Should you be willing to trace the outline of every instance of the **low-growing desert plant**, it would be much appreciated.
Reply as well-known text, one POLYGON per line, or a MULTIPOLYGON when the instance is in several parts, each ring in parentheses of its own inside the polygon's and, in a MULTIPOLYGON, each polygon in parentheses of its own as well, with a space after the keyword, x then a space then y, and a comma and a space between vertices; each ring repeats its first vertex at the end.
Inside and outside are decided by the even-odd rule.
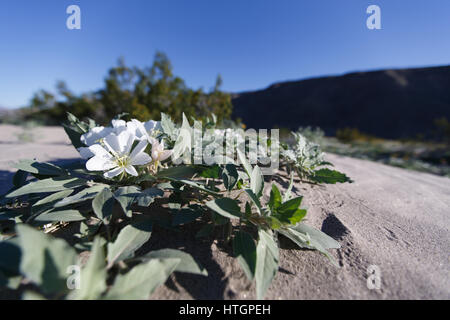
POLYGON ((292 148, 288 145, 286 143, 281 151, 282 159, 288 170, 296 172, 300 180, 318 183, 332 184, 337 183, 351 182, 351 179, 344 174, 336 170, 332 170, 326 167, 333 164, 325 160, 325 155, 322 151, 319 144, 310 141, 301 132, 291 132, 295 139, 295 142, 292 148))
MULTIPOLYGON (((164 249, 145 252, 139 249, 152 237, 155 224, 170 229, 190 223, 204 224, 198 235, 203 237, 219 227, 227 231, 223 241, 231 241, 234 254, 248 278, 256 283, 256 294, 259 299, 263 298, 278 270, 279 260, 278 236, 285 236, 301 248, 316 249, 336 264, 327 250, 340 247, 339 243, 322 232, 302 223, 307 211, 301 207, 303 197, 292 193, 293 171, 288 189, 283 194, 274 183, 270 187, 270 200, 263 203, 264 178, 260 166, 248 161, 245 143, 236 133, 232 141, 243 148, 222 164, 197 164, 191 162, 199 141, 194 138, 196 129, 183 114, 182 125, 177 125, 164 113, 160 121, 143 122, 133 119, 127 122, 117 117, 109 127, 98 126, 91 118, 86 123, 69 114, 65 129, 74 146, 86 161, 64 166, 30 160, 19 161, 13 180, 14 187, 1 199, 0 223, 9 226, 1 233, 0 250, 0 285, 23 291, 25 299, 45 298, 52 299, 145 299, 175 271, 207 276, 207 271, 191 255, 180 250, 164 249), (69 243, 55 235, 71 227, 77 230, 69 243), (68 276, 67 272, 79 268, 79 278, 68 276), (89 252, 87 262, 80 261, 81 252, 89 252)), ((294 156, 285 155, 288 165, 300 175, 318 183, 329 182, 330 177, 321 179, 316 167, 326 164, 317 148, 297 135, 297 145, 294 149, 294 156)), ((216 128, 217 120, 214 116, 205 123, 202 134, 211 129, 214 133, 210 139, 203 140, 200 146, 223 145, 223 136, 227 130, 216 128)), ((333 181, 348 181, 340 178, 333 181)))

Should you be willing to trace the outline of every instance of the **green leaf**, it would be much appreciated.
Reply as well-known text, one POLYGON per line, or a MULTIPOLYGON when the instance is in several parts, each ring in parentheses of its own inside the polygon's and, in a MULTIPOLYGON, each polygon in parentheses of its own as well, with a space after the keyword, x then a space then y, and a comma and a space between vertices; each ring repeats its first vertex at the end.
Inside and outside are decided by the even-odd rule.
POLYGON ((95 198, 95 197, 98 193, 104 189, 109 187, 108 185, 102 184, 96 184, 92 186, 84 189, 75 194, 75 195, 67 197, 57 202, 54 206, 57 207, 63 207, 68 205, 72 205, 88 200, 95 198))
POLYGON ((29 173, 21 170, 18 170, 14 175, 12 181, 15 189, 22 187, 24 185, 25 185, 29 173))
POLYGON ((28 290, 24 292, 21 298, 23 300, 47 300, 44 296, 40 294, 33 291, 28 290))
POLYGON ((180 179, 184 178, 191 177, 195 174, 200 172, 201 170, 199 167, 181 165, 180 166, 176 166, 165 169, 158 172, 157 175, 158 178, 165 178, 180 179))
POLYGON ((161 126, 164 133, 173 141, 177 140, 176 139, 176 128, 174 123, 169 116, 163 113, 161 113, 161 126))
POLYGON ((181 259, 165 259, 163 260, 153 259, 149 261, 138 265, 124 275, 118 275, 112 287, 105 297, 105 299, 112 300, 139 300, 147 299, 152 292, 159 286, 165 283, 170 274, 175 270, 181 259))
POLYGON ((228 198, 222 198, 218 199, 212 200, 206 203, 206 206, 210 209, 221 215, 230 219, 234 219, 239 218, 242 216, 240 209, 236 201, 232 199, 228 198))
POLYGON ((117 189, 113 194, 114 198, 118 201, 123 211, 126 216, 131 217, 132 215, 131 206, 134 201, 135 201, 136 197, 140 192, 139 188, 135 186, 125 186, 127 187, 122 187, 117 189))
POLYGON ((263 212, 262 211, 262 207, 259 199, 254 192, 250 189, 245 189, 245 191, 249 197, 255 205, 256 206, 259 213, 263 212))
POLYGON ((252 173, 252 167, 245 156, 245 153, 244 155, 238 147, 237 152, 238 158, 240 162, 243 166, 249 178, 251 177, 252 173))
POLYGON ((21 160, 13 166, 23 171, 35 174, 46 176, 58 176, 67 174, 66 170, 63 169, 53 164, 45 162, 40 163, 34 160, 25 159, 27 160, 21 160))
POLYGON ((135 252, 144 244, 150 239, 151 235, 152 227, 152 223, 150 219, 143 219, 132 224, 128 225, 121 230, 116 239, 114 243, 108 243, 108 253, 107 257, 108 263, 108 268, 112 266, 115 262, 123 260, 134 257, 135 252))
POLYGON ((194 181, 183 179, 181 179, 165 178, 171 181, 179 182, 185 184, 189 186, 200 190, 210 194, 213 195, 217 196, 220 195, 220 194, 212 190, 207 188, 205 185, 198 183, 194 181))
POLYGON ((54 192, 59 191, 76 188, 85 185, 87 181, 85 179, 68 177, 56 177, 35 181, 23 186, 20 188, 6 195, 7 198, 11 198, 21 196, 27 194, 37 193, 54 192))
POLYGON ((202 171, 200 171, 202 172, 198 175, 204 178, 218 179, 220 176, 221 169, 220 166, 216 165, 215 165, 208 167, 202 171))
POLYGON ((237 170, 234 164, 226 164, 222 172, 222 175, 223 183, 225 187, 228 191, 232 190, 236 184, 239 178, 239 175, 237 170))
POLYGON ((185 154, 185 152, 189 153, 191 152, 192 144, 192 130, 190 126, 189 122, 183 112, 183 118, 182 125, 180 129, 173 149, 172 150, 172 159, 177 159, 181 157, 185 154))
POLYGON ((290 182, 288 187, 283 197, 283 202, 285 202, 291 199, 292 190, 294 182, 294 171, 292 171, 290 175, 290 182))
POLYGON ((160 250, 152 251, 139 258, 140 260, 161 259, 159 260, 170 259, 180 259, 180 262, 174 270, 175 272, 179 272, 195 274, 203 275, 207 276, 208 274, 205 268, 203 268, 200 264, 195 261, 191 255, 180 250, 170 249, 162 249, 160 250))
POLYGON ((153 188, 144 189, 137 197, 138 205, 144 207, 148 207, 152 202, 153 204, 154 199, 158 197, 162 197, 164 195, 164 191, 158 188, 151 187, 153 188))
POLYGON ((281 214, 288 214, 292 212, 295 212, 300 206, 303 199, 303 197, 301 196, 289 200, 283 203, 278 207, 277 212, 281 214))
POLYGON ((63 128, 70 140, 72 144, 75 148, 85 147, 85 145, 80 141, 81 135, 84 134, 77 131, 72 127, 66 124, 62 124, 63 128))
POLYGON ((282 199, 281 194, 278 188, 275 184, 272 184, 272 190, 271 188, 270 198, 268 204, 269 208, 273 211, 277 209, 280 205, 282 201, 282 199))
POLYGON ((74 249, 67 244, 64 240, 54 238, 23 224, 21 224, 16 227, 18 233, 22 255, 20 271, 29 279, 38 285, 44 293, 59 293, 67 290, 66 280, 68 267, 77 264, 77 254, 74 249))
POLYGON ((194 221, 203 214, 202 210, 198 208, 186 207, 187 208, 182 208, 178 210, 171 210, 173 211, 172 226, 175 226, 185 224, 194 221))
POLYGON ((315 242, 325 249, 337 249, 341 248, 341 245, 335 240, 323 232, 305 224, 301 223, 300 223, 293 227, 292 228, 292 229, 302 233, 307 234, 309 235, 313 244, 313 246, 315 242))
POLYGON ((283 203, 277 208, 273 214, 277 219, 284 223, 295 225, 303 219, 307 212, 305 209, 301 209, 299 208, 301 204, 303 197, 297 197, 283 203))
POLYGON ((257 297, 257 299, 263 299, 265 294, 276 274, 278 270, 279 252, 277 244, 274 240, 273 236, 264 230, 260 229, 258 233, 259 239, 257 246, 257 254, 255 274, 257 297))
POLYGON ((301 248, 305 248, 315 250, 317 250, 323 254, 331 261, 333 265, 338 266, 337 262, 335 260, 329 253, 326 249, 340 248, 340 244, 336 241, 322 232, 318 230, 304 224, 300 223, 297 226, 284 229, 279 229, 278 232, 285 236, 295 243, 301 248))
POLYGON ((60 221, 67 222, 78 221, 82 221, 86 219, 78 210, 69 209, 67 210, 53 211, 44 213, 35 218, 35 221, 47 222, 54 221, 60 221))
POLYGON ((352 182, 352 180, 343 173, 340 172, 335 170, 331 170, 327 168, 323 168, 314 172, 314 175, 309 176, 310 179, 315 182, 319 183, 332 184, 339 183, 352 182))
POLYGON ((233 241, 233 251, 235 256, 238 260, 248 279, 251 281, 253 280, 255 273, 257 256, 255 243, 250 234, 244 231, 240 231, 235 234, 233 241))
POLYGON ((73 290, 69 295, 69 299, 80 300, 92 300, 99 299, 101 295, 106 289, 106 278, 107 276, 104 249, 102 245, 102 238, 96 237, 93 243, 89 259, 85 266, 81 271, 80 286, 80 290, 73 290))
POLYGON ((74 190, 68 189, 70 190, 65 190, 58 192, 52 194, 40 200, 33 204, 33 208, 34 207, 43 206, 41 205, 52 203, 61 199, 63 199, 69 196, 73 191, 74 190))
POLYGON ((15 238, 10 240, 0 241, 0 270, 7 274, 15 275, 19 274, 20 270, 20 265, 22 253, 21 252, 19 239, 15 238))
POLYGON ((258 198, 261 197, 264 187, 264 179, 261 171, 259 167, 256 165, 253 169, 251 176, 250 182, 250 186, 253 192, 258 198))
POLYGON ((198 231, 195 237, 197 238, 201 238, 209 236, 212 232, 214 228, 214 225, 210 224, 206 224, 198 231))
POLYGON ((112 215, 112 212, 114 204, 114 198, 112 193, 109 188, 104 188, 101 192, 97 194, 92 202, 92 207, 94 212, 99 219, 105 222, 106 222, 108 218, 112 215))

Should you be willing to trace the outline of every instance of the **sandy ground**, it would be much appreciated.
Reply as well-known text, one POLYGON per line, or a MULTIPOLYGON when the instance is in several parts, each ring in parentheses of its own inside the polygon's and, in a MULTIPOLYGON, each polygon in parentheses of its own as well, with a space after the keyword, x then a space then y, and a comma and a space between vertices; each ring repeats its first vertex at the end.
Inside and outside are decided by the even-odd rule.
MULTIPOLYGON (((367 161, 338 156, 329 154, 327 159, 334 163, 336 168, 350 176, 355 182, 351 184, 342 184, 326 186, 296 185, 295 192, 305 197, 304 203, 308 208, 307 223, 325 232, 339 241, 343 248, 331 252, 340 264, 339 268, 332 266, 326 258, 313 251, 295 249, 288 240, 281 239, 280 269, 266 297, 271 299, 450 299, 450 263, 449 259, 450 237, 450 179, 433 175, 415 172, 367 161), (380 269, 381 288, 370 290, 367 285, 367 267, 374 265, 380 269)), ((205 266, 209 273, 208 277, 175 274, 153 294, 152 298, 161 299, 254 299, 254 286, 248 282, 236 261, 230 257, 231 248, 211 239, 197 240, 194 231, 175 233, 158 229, 148 244, 148 248, 168 247, 179 248, 191 253, 205 266)), ((33 129, 35 141, 26 143, 19 140, 20 127, 0 125, 0 193, 9 189, 13 170, 9 162, 23 158, 35 158, 41 161, 75 159, 78 155, 60 127, 39 128, 33 129)), ((287 181, 280 179, 275 182, 285 189, 287 181)))

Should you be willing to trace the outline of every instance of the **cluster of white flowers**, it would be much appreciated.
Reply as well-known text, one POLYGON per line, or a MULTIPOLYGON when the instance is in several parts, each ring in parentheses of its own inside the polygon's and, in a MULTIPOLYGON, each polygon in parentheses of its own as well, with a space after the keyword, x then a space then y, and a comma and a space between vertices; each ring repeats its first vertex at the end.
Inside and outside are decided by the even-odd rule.
POLYGON ((153 162, 155 170, 159 163, 167 159, 171 154, 171 150, 164 150, 164 142, 158 141, 157 137, 161 131, 161 123, 151 120, 144 123, 133 118, 132 120, 127 122, 123 120, 113 120, 110 127, 105 127, 101 126, 93 128, 81 136, 81 141, 86 147, 77 148, 81 156, 85 159, 89 159, 86 163, 86 168, 91 171, 105 171, 104 176, 110 178, 127 173, 136 177, 138 173, 134 166, 145 165, 153 162), (151 156, 144 151, 149 143, 151 144, 151 156))

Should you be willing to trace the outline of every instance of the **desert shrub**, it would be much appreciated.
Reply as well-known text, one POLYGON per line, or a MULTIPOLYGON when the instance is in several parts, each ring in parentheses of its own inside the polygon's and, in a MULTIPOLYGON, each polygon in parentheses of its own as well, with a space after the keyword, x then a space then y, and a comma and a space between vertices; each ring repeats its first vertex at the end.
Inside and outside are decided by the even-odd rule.
POLYGON ((359 129, 346 127, 347 128, 339 129, 336 132, 336 138, 342 142, 348 143, 358 141, 369 141, 373 139, 374 138, 370 136, 359 131, 359 129))
POLYGON ((119 59, 117 66, 110 69, 104 83, 104 87, 96 92, 85 93, 80 95, 76 95, 68 89, 64 82, 58 82, 56 95, 46 90, 41 90, 32 97, 26 119, 38 119, 49 124, 59 124, 64 121, 67 111, 81 119, 92 118, 102 124, 107 124, 115 114, 127 113, 129 118, 144 120, 151 118, 157 118, 161 112, 170 116, 176 121, 181 121, 181 116, 183 112, 189 117, 195 116, 200 119, 205 119, 211 113, 216 114, 219 122, 231 117, 232 109, 231 96, 227 93, 221 91, 222 79, 218 75, 214 88, 209 92, 205 92, 201 89, 194 90, 188 87, 183 79, 173 74, 173 68, 169 59, 165 54, 158 52, 155 56, 152 67, 146 68, 131 67, 126 65, 124 59, 119 59))
POLYGON ((440 117, 442 118, 435 119, 434 123, 435 123, 436 130, 438 139, 447 143, 450 143, 450 122, 444 117, 440 117))

